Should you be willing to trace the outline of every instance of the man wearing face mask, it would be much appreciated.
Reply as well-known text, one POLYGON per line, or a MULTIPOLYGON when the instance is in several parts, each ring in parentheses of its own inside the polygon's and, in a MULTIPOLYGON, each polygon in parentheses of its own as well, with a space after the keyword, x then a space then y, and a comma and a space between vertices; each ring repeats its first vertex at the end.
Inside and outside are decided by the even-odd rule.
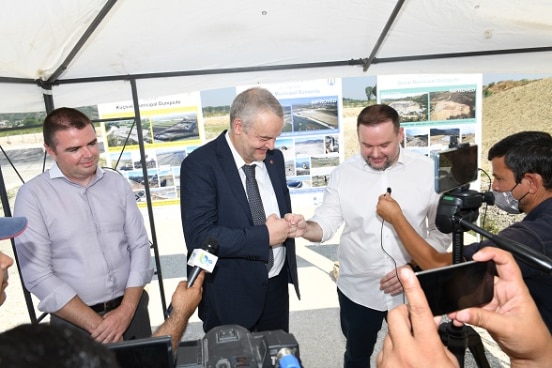
MULTIPOLYGON (((552 137, 549 133, 533 131, 524 131, 509 136, 496 143, 489 151, 487 158, 491 161, 494 179, 492 187, 495 198, 495 205, 509 213, 526 213, 526 218, 502 230, 498 235, 526 245, 552 258, 552 137)), ((378 214, 393 225, 403 243, 412 257, 422 269, 428 269, 451 264, 452 258, 450 253, 439 253, 427 244, 419 237, 410 224, 406 221, 398 204, 390 195, 381 195, 377 207, 378 214)), ((552 277, 518 260, 526 284, 548 328, 552 332, 552 277)), ((469 260, 482 247, 495 245, 489 239, 464 247, 464 257, 469 260)))

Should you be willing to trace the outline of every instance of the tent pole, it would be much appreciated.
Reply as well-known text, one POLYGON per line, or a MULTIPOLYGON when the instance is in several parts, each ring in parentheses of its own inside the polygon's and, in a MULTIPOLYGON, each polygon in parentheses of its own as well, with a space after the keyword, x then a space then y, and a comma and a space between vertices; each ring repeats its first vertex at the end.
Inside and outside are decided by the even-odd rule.
POLYGON ((390 29, 394 22, 403 5, 405 0, 398 0, 394 8, 392 13, 389 17, 384 27, 384 28, 380 34, 378 39, 372 50, 370 55, 364 63, 363 67, 363 71, 366 72, 372 64, 376 58, 376 56, 385 38, 388 34, 390 29))
POLYGON ((38 84, 42 89, 43 93, 43 97, 45 105, 46 114, 47 114, 54 110, 55 106, 54 105, 52 90, 52 84, 44 81, 40 81, 38 84))
POLYGON ((167 307, 165 297, 161 267, 157 243, 156 231, 154 221, 154 217, 150 192, 148 176, 148 169, 146 161, 142 126, 137 88, 135 79, 130 79, 132 94, 135 118, 137 132, 142 170, 144 181, 144 186, 148 213, 152 240, 152 244, 151 247, 153 248, 157 275, 159 285, 162 308, 164 312, 164 318, 168 317, 166 311, 167 307))
MULTIPOLYGON (((21 269, 17 255, 14 238, 10 239, 15 260, 17 268, 19 273, 25 300, 29 315, 31 323, 36 325, 39 321, 36 316, 33 302, 30 294, 25 287, 21 273, 19 270, 21 269)), ((0 165, 0 195, 5 217, 12 217, 9 201, 4 179, 3 173, 0 165)))
MULTIPOLYGON (((24 296, 31 323, 36 324, 46 317, 48 313, 42 313, 40 317, 37 318, 32 298, 30 293, 26 288, 24 283, 23 276, 20 271, 21 270, 18 258, 14 238, 11 239, 12 248, 21 282, 24 296)), ((46 112, 48 113, 54 109, 54 105, 52 93, 52 84, 40 80, 38 83, 42 89, 46 112)), ((0 194, 4 211, 4 214, 7 218, 12 216, 8 197, 3 174, 0 167, 0 194)), ((46 158, 46 151, 44 154, 43 172, 46 158)))
POLYGON ((57 69, 51 75, 48 80, 49 82, 53 82, 57 81, 59 77, 65 72, 71 62, 93 34, 97 28, 107 15, 118 0, 108 0, 97 15, 95 19, 91 23, 82 36, 71 50, 65 59, 57 69))

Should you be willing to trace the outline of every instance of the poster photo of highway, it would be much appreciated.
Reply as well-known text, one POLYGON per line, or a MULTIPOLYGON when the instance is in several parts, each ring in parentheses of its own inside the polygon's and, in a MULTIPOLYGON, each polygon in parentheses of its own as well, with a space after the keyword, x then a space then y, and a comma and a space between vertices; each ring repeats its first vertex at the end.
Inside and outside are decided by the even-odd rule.
MULTIPOLYGON (((276 139, 275 148, 280 150, 284 154, 286 179, 288 188, 296 194, 304 194, 321 191, 323 184, 316 188, 312 186, 313 172, 311 165, 311 157, 321 158, 327 156, 332 156, 332 160, 338 163, 341 158, 341 138, 342 134, 340 130, 341 112, 341 79, 337 78, 308 80, 269 84, 262 86, 270 91, 279 101, 283 108, 284 118, 284 124, 281 135, 276 139)), ((237 93, 252 86, 242 86, 235 89, 237 93)), ((318 182, 323 183, 323 175, 318 182)), ((317 171, 325 170, 318 166, 317 171)))
POLYGON ((153 205, 177 204, 179 200, 179 185, 180 165, 187 155, 200 144, 204 131, 199 92, 159 97, 149 100, 139 100, 143 141, 145 156, 143 161, 141 157, 136 124, 133 119, 124 119, 134 115, 134 107, 131 101, 116 102, 98 105, 99 118, 105 120, 102 124, 104 139, 106 143, 107 160, 110 167, 116 167, 128 180, 132 188, 139 206, 145 206, 147 202, 145 186, 149 187, 150 199, 153 205), (143 165, 148 172, 145 179, 143 165))
POLYGON ((409 93, 395 94, 397 93, 388 94, 382 93, 381 103, 390 105, 392 107, 399 113, 401 123, 404 124, 408 123, 425 122, 428 120, 428 92, 421 93, 417 92, 418 93, 409 93))
POLYGON ((120 147, 135 148, 139 145, 137 127, 141 124, 141 134, 145 145, 154 144, 165 144, 174 145, 174 142, 192 142, 196 144, 200 141, 202 116, 200 106, 200 92, 189 93, 159 97, 152 99, 140 100, 139 104, 141 121, 139 125, 132 119, 122 120, 130 116, 135 116, 133 101, 125 101, 102 104, 98 105, 99 118, 104 120, 104 129, 107 139, 106 141, 109 149, 120 147))
MULTIPOLYGON (((105 141, 109 148, 114 148, 128 146, 137 146, 139 142, 137 127, 134 120, 121 120, 117 121, 111 121, 103 123, 105 134, 105 141)), ((145 121, 142 124, 142 136, 145 144, 149 144, 153 143, 149 122, 145 121)))
POLYGON ((281 103, 284 108, 284 117, 288 117, 284 122, 284 128, 283 132, 292 132, 296 133, 303 132, 309 132, 329 130, 338 130, 338 113, 337 96, 319 97, 315 97, 281 100, 281 103))
POLYGON ((156 149, 156 155, 159 167, 176 167, 180 168, 181 163, 187 157, 187 152, 186 148, 182 147, 172 147, 168 148, 162 148, 156 149))
POLYGON ((430 121, 443 121, 467 119, 475 119, 476 107, 476 86, 472 86, 470 87, 430 92, 430 121))
POLYGON ((156 143, 172 142, 177 141, 194 140, 199 139, 199 134, 197 112, 192 112, 187 114, 178 116, 166 116, 160 115, 152 116, 152 125, 153 142, 156 143))

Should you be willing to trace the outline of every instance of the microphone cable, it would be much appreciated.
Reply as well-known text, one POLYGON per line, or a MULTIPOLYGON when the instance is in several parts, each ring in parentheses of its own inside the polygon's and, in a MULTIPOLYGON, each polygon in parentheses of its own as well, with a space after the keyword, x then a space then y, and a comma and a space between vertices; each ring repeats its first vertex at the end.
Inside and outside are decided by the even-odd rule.
POLYGON ((385 220, 382 219, 381 227, 380 232, 380 246, 383 252, 389 257, 390 257, 394 265, 395 270, 395 274, 399 283, 400 284, 403 291, 402 293, 403 303, 404 304, 406 304, 406 300, 404 291, 404 287, 398 273, 398 270, 396 261, 385 249, 383 245, 383 231, 385 220))

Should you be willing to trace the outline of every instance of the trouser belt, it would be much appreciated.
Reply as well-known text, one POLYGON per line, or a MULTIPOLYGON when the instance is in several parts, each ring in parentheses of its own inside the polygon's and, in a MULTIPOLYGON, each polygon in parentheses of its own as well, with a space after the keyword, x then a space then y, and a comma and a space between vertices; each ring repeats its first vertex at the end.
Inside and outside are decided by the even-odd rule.
POLYGON ((121 303, 123 299, 123 295, 115 299, 94 305, 93 305, 89 307, 97 313, 101 313, 108 312, 120 306, 121 303))

